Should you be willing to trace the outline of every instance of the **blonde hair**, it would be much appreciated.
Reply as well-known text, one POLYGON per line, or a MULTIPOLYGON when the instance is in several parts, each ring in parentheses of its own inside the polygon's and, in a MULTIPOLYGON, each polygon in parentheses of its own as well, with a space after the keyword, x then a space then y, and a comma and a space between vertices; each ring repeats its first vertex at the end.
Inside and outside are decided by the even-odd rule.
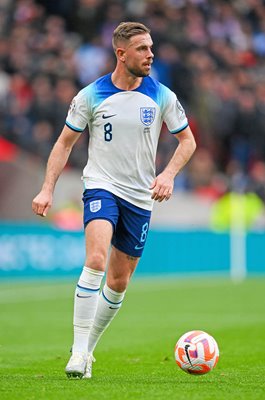
POLYGON ((112 44, 115 51, 118 46, 118 42, 123 41, 123 42, 127 41, 132 37, 141 34, 146 34, 146 33, 150 34, 150 29, 145 26, 144 24, 136 22, 121 22, 116 28, 113 33, 112 44))

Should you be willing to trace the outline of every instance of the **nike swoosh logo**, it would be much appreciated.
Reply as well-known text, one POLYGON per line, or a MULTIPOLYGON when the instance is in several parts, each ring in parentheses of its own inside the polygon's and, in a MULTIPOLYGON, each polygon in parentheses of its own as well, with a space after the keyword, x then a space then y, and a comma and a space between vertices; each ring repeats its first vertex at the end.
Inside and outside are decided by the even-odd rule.
POLYGON ((110 118, 117 115, 118 114, 107 115, 103 114, 102 117, 104 119, 110 118))
POLYGON ((93 296, 81 296, 78 292, 76 296, 80 298, 89 298, 93 296))
POLYGON ((185 346, 185 352, 188 360, 191 366, 193 367, 193 365, 192 365, 188 350, 188 348, 191 346, 188 344, 186 345, 185 346))
POLYGON ((117 309, 121 307, 113 307, 109 306, 110 309, 117 309))
POLYGON ((136 245, 135 248, 137 250, 143 249, 145 247, 143 246, 136 245))

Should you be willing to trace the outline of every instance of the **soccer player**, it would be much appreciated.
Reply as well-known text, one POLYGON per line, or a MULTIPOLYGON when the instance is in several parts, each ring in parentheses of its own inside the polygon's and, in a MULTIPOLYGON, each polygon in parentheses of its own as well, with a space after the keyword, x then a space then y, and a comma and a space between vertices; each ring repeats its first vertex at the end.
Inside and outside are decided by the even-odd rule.
POLYGON ((91 378, 92 371, 93 353, 100 337, 113 319, 121 307, 129 281, 143 252, 148 232, 153 201, 161 202, 169 199, 172 194, 175 176, 189 160, 195 149, 196 145, 184 111, 176 96, 172 91, 149 76, 153 59, 152 47, 153 43, 148 28, 139 22, 122 22, 113 32, 113 46, 117 60, 114 72, 100 78, 80 91, 71 103, 65 125, 49 156, 45 179, 40 193, 34 198, 32 206, 36 215, 45 216, 51 206, 55 184, 67 161, 73 146, 88 125, 90 134, 88 162, 83 171, 83 178, 85 189, 83 194, 86 247, 86 257, 84 266, 75 290, 73 323, 74 331, 72 354, 65 370, 68 377, 91 378), (178 140, 178 145, 173 156, 164 170, 155 177, 155 163, 156 151, 161 128, 164 121, 169 130, 178 140), (108 257, 108 265, 105 284, 100 292, 102 282, 108 257), (108 256, 110 244, 111 250, 108 256))

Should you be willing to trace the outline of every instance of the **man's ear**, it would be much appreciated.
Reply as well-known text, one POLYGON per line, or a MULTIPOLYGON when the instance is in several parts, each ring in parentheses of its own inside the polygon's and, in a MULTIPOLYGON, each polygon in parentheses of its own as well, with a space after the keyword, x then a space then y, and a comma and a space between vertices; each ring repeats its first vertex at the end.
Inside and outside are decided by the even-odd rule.
POLYGON ((116 51, 116 53, 117 59, 124 63, 125 61, 125 50, 121 48, 117 48, 116 51))

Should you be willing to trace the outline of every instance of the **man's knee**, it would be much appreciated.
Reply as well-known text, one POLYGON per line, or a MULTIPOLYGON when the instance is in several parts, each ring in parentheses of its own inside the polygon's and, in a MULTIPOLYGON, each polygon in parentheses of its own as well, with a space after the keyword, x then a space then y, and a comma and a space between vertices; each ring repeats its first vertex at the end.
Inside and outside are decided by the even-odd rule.
POLYGON ((114 277, 112 276, 107 279, 108 286, 113 290, 120 293, 125 291, 128 285, 130 280, 130 276, 119 276, 114 277))
POLYGON ((107 255, 101 252, 94 252, 90 254, 89 254, 86 259, 86 266, 92 269, 100 271, 104 271, 106 263, 107 255))

